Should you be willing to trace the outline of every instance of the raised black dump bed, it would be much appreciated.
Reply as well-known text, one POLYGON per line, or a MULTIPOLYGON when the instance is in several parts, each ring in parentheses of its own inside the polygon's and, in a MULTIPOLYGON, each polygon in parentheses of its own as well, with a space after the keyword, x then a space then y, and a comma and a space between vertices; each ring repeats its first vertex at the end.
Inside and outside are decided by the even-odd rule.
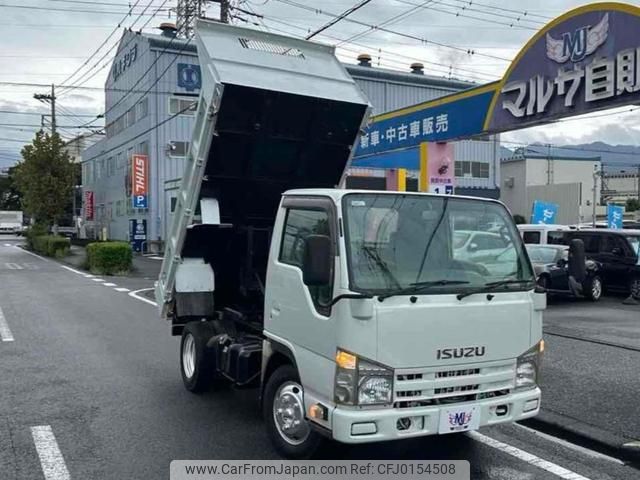
POLYGON ((177 335, 187 321, 202 317, 235 324, 247 331, 260 330, 264 297, 264 285, 273 225, 282 193, 288 189, 333 187, 338 184, 351 155, 354 143, 370 107, 357 86, 335 57, 332 47, 296 39, 201 20, 197 27, 197 43, 203 79, 193 137, 159 280, 156 289, 156 298, 164 316, 170 317, 177 335))

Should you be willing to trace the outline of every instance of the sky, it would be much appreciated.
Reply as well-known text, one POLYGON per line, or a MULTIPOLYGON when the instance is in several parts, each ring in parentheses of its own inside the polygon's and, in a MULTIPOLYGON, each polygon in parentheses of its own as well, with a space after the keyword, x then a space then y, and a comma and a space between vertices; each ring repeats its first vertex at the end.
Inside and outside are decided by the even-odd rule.
MULTIPOLYGON (((125 27, 157 34, 160 22, 175 21, 175 0, 0 0, 3 23, 0 52, 0 168, 13 164, 19 157, 23 143, 30 140, 50 108, 48 104, 33 98, 33 94, 48 94, 55 83, 60 131, 67 138, 89 130, 103 126, 102 120, 95 117, 104 111, 104 84, 116 46, 125 27)), ((337 55, 343 61, 355 64, 357 55, 364 52, 372 54, 374 66, 407 71, 411 63, 421 60, 425 65, 425 73, 438 76, 459 78, 480 84, 499 79, 521 47, 548 21, 568 10, 587 2, 570 0, 477 0, 374 0, 313 39, 337 46, 337 55), (392 33, 370 28, 372 24, 398 33, 392 33)), ((360 0, 233 0, 232 23, 294 36, 304 36, 325 24, 334 16, 357 4, 360 0)), ((594 118, 584 118, 503 134, 501 138, 507 147, 536 142, 563 145, 601 141, 614 145, 640 145, 640 108, 627 107, 612 115, 594 114, 594 118)), ((210 4, 206 14, 212 17, 218 16, 218 5, 210 4)), ((49 116, 43 120, 48 126, 49 116)))

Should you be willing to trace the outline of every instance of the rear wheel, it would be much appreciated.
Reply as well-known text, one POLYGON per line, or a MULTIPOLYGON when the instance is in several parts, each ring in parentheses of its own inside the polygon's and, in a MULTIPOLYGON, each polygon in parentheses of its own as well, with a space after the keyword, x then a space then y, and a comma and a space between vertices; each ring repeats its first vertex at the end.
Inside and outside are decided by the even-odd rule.
POLYGON ((182 379, 186 389, 194 393, 199 393, 207 390, 212 385, 214 378, 215 368, 213 352, 208 349, 206 344, 212 334, 211 327, 204 322, 192 322, 185 325, 182 335, 180 357, 182 379))
POLYGON ((323 438, 312 429, 305 417, 304 396, 302 387, 296 369, 289 365, 282 365, 269 378, 266 385, 264 394, 263 413, 268 434, 276 450, 286 458, 301 459, 308 458, 317 450, 323 438))
POLYGON ((586 280, 585 285, 585 295, 589 300, 594 301, 599 301, 602 296, 603 290, 603 284, 601 278, 598 276, 594 276, 586 280))

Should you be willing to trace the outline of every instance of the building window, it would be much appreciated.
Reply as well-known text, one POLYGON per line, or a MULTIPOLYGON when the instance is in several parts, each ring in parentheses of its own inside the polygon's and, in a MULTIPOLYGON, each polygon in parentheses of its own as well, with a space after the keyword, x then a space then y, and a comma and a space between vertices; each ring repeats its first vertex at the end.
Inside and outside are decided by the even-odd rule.
POLYGON ((187 154, 189 146, 189 142, 176 141, 172 141, 168 144, 170 145, 169 151, 169 155, 173 157, 183 157, 187 154))
POLYGON ((125 161, 124 154, 123 152, 119 152, 116 157, 117 159, 117 168, 119 169, 123 169, 125 166, 125 161))
POLYGON ((190 98, 174 97, 169 97, 169 115, 186 115, 193 116, 196 110, 197 106, 197 99, 190 98))
POLYGON ((460 161, 455 161, 455 176, 463 178, 489 178, 489 164, 484 162, 460 161))
POLYGON ((144 141, 138 144, 138 154, 145 155, 149 156, 148 155, 149 148, 148 147, 148 141, 144 141))
POLYGON ((148 115, 148 97, 146 97, 140 101, 136 106, 136 115, 137 121, 138 121, 144 118, 148 115))
POLYGON ((108 172, 107 173, 109 177, 114 176, 115 174, 115 157, 109 157, 107 161, 107 168, 108 172))
POLYGON ((125 128, 129 127, 134 125, 136 121, 136 111, 135 107, 131 107, 126 113, 126 117, 125 128))
POLYGON ((116 216, 119 216, 117 217, 124 215, 123 202, 123 200, 118 200, 116 203, 116 216))

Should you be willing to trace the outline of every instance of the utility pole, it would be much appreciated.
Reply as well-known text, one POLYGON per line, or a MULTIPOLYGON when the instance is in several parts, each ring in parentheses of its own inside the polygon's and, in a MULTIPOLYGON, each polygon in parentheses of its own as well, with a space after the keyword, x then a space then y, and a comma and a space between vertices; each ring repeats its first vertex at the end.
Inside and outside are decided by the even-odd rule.
POLYGON ((597 193, 598 177, 600 176, 600 172, 597 165, 598 164, 594 165, 593 180, 593 188, 592 211, 592 227, 596 229, 596 205, 597 193))
POLYGON ((230 4, 229 0, 219 0, 220 6, 220 22, 225 23, 229 23, 230 4))
MULTIPOLYGON (((41 101, 45 103, 49 103, 51 106, 51 126, 52 134, 56 134, 56 116, 55 99, 56 101, 55 92, 55 86, 53 83, 51 86, 51 94, 34 94, 33 98, 41 101)), ((44 127, 44 116, 42 116, 42 124, 44 127)))

